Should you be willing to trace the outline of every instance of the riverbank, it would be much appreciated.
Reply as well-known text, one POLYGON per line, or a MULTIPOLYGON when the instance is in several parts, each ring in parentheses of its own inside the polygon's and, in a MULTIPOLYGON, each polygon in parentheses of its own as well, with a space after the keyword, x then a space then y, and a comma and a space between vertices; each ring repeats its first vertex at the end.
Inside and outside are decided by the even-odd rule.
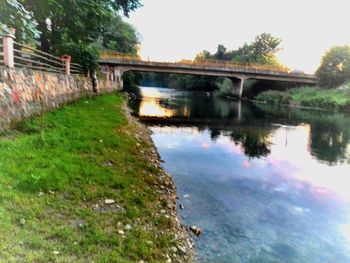
POLYGON ((323 89, 315 87, 310 87, 296 88, 285 91, 270 90, 262 92, 255 97, 253 101, 266 103, 272 105, 285 105, 289 106, 298 107, 329 110, 336 111, 350 111, 350 84, 348 84, 338 89, 323 89))
POLYGON ((193 247, 186 229, 181 226, 176 217, 176 191, 172 178, 161 169, 158 155, 150 138, 150 131, 127 114, 125 105, 126 97, 121 94, 114 94, 85 99, 28 121, 24 121, 14 125, 13 129, 2 134, 0 141, 0 199, 1 203, 0 210, 1 217, 0 226, 0 261, 13 262, 77 262, 81 261, 96 262, 192 262, 194 257, 193 247))

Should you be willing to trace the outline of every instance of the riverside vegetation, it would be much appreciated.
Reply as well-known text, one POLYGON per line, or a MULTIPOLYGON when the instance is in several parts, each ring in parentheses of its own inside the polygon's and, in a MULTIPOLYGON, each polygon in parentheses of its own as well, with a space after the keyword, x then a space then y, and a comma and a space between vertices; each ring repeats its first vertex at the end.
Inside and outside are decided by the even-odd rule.
POLYGON ((270 90, 261 93, 254 99, 271 104, 279 104, 317 108, 331 110, 350 110, 350 46, 344 46, 336 46, 327 51, 323 57, 320 66, 316 72, 319 82, 320 87, 307 87, 288 90, 283 92, 270 90))
POLYGON ((254 100, 265 103, 273 105, 287 105, 301 107, 305 107, 321 109, 332 110, 350 110, 350 83, 344 86, 340 89, 322 89, 315 87, 308 87, 296 88, 285 91, 269 90, 262 92, 255 97, 254 100))
POLYGON ((0 199, 1 203, 0 210, 1 219, 0 224, 0 261, 13 262, 76 262, 80 261, 97 262, 189 262, 193 261, 192 246, 187 231, 181 227, 176 217, 175 188, 171 178, 159 167, 159 158, 150 139, 148 129, 137 122, 125 112, 126 97, 120 93, 85 99, 33 119, 20 122, 14 125, 13 129, 3 132, 0 141, 0 199))

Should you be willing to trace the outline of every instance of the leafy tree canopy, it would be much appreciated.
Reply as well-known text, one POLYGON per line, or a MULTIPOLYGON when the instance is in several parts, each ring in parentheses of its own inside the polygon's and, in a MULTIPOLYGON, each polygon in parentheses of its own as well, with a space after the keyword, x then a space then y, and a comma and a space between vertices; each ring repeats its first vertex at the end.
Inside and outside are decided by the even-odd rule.
POLYGON ((330 88, 336 87, 350 80, 350 46, 335 46, 328 51, 322 58, 320 67, 317 69, 316 74, 320 81, 320 86, 330 88))
POLYGON ((9 31, 9 27, 13 27, 17 29, 16 33, 18 41, 26 40, 27 42, 31 42, 38 38, 40 33, 37 27, 37 22, 33 17, 33 13, 28 11, 18 0, 2 0, 0 3, 0 35, 6 35, 9 31))
POLYGON ((279 46, 281 42, 281 39, 275 37, 268 33, 263 33, 263 34, 256 36, 254 41, 251 43, 244 43, 244 45, 235 50, 228 51, 224 45, 219 44, 216 53, 212 54, 207 51, 203 51, 196 56, 195 61, 200 61, 213 59, 214 60, 219 60, 239 62, 248 63, 254 63, 274 65, 280 65, 277 58, 277 53, 280 49, 279 46))
MULTIPOLYGON (((83 64, 85 68, 93 69, 97 67, 98 50, 93 44, 97 39, 101 39, 101 45, 106 48, 116 49, 122 51, 135 52, 138 40, 134 28, 122 21, 122 18, 116 13, 121 12, 126 16, 141 5, 139 0, 6 0, 2 0, 0 4, 0 21, 5 31, 6 25, 15 27, 18 35, 25 36, 31 33, 32 38, 37 40, 38 45, 42 51, 60 55, 67 53, 71 55, 73 60, 83 64), (121 28, 114 26, 113 23, 123 26, 121 28)), ((23 41, 28 42, 25 37, 20 37, 18 41, 23 41)))
POLYGON ((122 53, 126 53, 137 54, 137 45, 140 43, 138 35, 135 28, 131 25, 123 20, 121 16, 115 13, 111 18, 105 25, 94 44, 94 46, 100 49, 112 50, 117 51, 122 53))

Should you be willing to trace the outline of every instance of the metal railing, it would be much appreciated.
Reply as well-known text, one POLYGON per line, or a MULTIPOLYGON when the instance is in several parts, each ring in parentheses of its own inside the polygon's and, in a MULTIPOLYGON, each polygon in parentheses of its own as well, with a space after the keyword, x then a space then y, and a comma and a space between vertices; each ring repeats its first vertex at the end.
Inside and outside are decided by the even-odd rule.
POLYGON ((6 66, 12 68, 28 68, 34 70, 64 74, 70 75, 71 74, 84 74, 83 68, 77 63, 71 63, 70 56, 66 55, 60 58, 55 56, 36 49, 36 48, 14 41, 14 30, 12 34, 0 38, 0 66, 6 66))
POLYGON ((59 58, 54 56, 35 49, 31 47, 14 41, 14 63, 15 67, 23 67, 32 69, 57 73, 65 73, 65 63, 59 58))
MULTIPOLYGON (((24 67, 29 68, 34 70, 38 70, 57 73, 65 73, 66 68, 65 61, 61 58, 52 55, 41 51, 27 45, 19 43, 14 41, 14 58, 15 64, 14 62, 15 67, 24 67)), ((84 73, 82 68, 79 64, 75 63, 70 63, 70 74, 82 74, 84 73)))

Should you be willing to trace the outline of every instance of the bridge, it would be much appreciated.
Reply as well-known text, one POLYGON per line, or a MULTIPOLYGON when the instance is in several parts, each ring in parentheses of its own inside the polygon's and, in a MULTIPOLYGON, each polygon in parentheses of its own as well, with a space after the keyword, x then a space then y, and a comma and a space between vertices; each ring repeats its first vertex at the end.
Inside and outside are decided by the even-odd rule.
POLYGON ((230 79, 232 94, 241 97, 243 92, 244 81, 250 79, 261 80, 282 81, 293 82, 303 84, 317 84, 318 80, 315 75, 300 73, 290 72, 273 68, 268 66, 256 65, 248 65, 219 62, 194 62, 190 61, 178 62, 163 62, 147 61, 141 60, 137 57, 114 56, 102 55, 99 62, 102 67, 107 67, 117 79, 121 78, 122 74, 128 71, 147 72, 162 73, 185 74, 207 76, 224 77, 230 79))

